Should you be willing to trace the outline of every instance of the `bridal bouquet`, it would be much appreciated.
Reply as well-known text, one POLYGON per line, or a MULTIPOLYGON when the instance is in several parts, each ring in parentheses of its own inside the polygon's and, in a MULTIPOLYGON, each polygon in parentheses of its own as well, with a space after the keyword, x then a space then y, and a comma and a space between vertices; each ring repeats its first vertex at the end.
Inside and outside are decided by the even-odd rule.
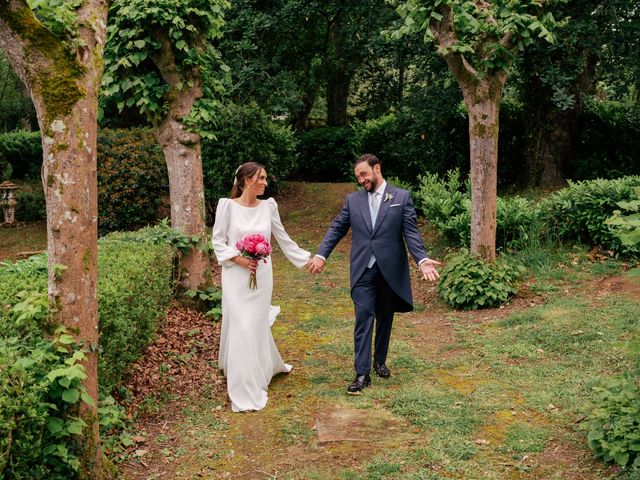
MULTIPOLYGON (((266 258, 271 254, 272 250, 270 242, 261 234, 250 234, 242 238, 236 243, 236 247, 240 252, 241 255, 254 260, 263 260, 266 264, 266 258)), ((249 279, 249 289, 257 289, 256 272, 251 272, 249 279)))

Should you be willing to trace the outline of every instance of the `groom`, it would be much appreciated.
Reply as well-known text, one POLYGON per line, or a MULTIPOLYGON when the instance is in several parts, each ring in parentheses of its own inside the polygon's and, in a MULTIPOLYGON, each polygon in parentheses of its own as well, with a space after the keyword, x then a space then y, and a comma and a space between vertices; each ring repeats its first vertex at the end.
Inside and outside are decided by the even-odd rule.
POLYGON ((352 244, 350 256, 350 280, 351 294, 355 309, 354 345, 356 378, 346 389, 349 394, 357 395, 371 383, 370 374, 372 363, 371 353, 373 332, 375 323, 375 339, 373 359, 373 367, 379 377, 388 378, 390 374, 386 361, 394 313, 413 311, 413 306, 407 252, 407 246, 426 280, 434 281, 440 276, 434 267, 440 263, 428 258, 417 227, 415 210, 409 192, 386 183, 381 173, 380 159, 371 154, 365 154, 355 161, 354 170, 357 181, 364 189, 347 195, 342 209, 327 231, 315 257, 310 263, 309 270, 313 273, 321 272, 328 257, 339 241, 352 229, 352 244))

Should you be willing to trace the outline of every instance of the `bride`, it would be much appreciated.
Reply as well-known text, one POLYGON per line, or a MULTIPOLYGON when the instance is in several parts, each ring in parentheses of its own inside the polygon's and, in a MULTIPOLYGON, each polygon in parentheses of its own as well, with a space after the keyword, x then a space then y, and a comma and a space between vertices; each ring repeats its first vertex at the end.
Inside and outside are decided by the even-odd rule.
POLYGON ((268 398, 267 391, 271 378, 278 373, 289 373, 292 366, 284 363, 276 347, 270 329, 280 309, 271 305, 273 284, 271 257, 259 262, 243 256, 235 246, 237 241, 249 234, 260 234, 269 240, 273 234, 284 254, 297 268, 308 266, 310 253, 300 248, 287 234, 281 222, 277 205, 274 199, 261 200, 256 197, 263 194, 267 185, 267 177, 265 167, 255 162, 248 162, 241 165, 236 171, 233 187, 229 199, 221 198, 218 203, 212 235, 212 244, 217 259, 222 268, 222 325, 218 363, 227 378, 227 389, 233 412, 259 410, 265 407, 268 398), (256 273, 257 289, 250 289, 248 285, 250 272, 256 273))

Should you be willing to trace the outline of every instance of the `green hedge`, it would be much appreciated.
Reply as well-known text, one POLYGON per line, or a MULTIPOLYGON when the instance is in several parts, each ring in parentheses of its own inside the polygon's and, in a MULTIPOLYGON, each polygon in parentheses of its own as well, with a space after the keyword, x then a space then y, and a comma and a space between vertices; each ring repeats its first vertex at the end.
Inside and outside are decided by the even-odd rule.
MULTIPOLYGON (((99 240, 99 261, 98 295, 101 351, 99 365, 100 388, 107 393, 121 380, 128 365, 137 359, 144 348, 154 338, 158 319, 162 317, 172 296, 172 273, 174 249, 167 245, 159 245, 129 240, 137 232, 112 234, 99 240)), ((16 296, 21 290, 47 292, 47 267, 46 256, 42 255, 25 260, 0 266, 0 305, 14 305, 18 300, 16 296)), ((15 330, 16 326, 9 322, 5 314, 0 309, 0 336, 7 338, 22 332, 15 330)))
POLYGON ((353 140, 354 130, 350 127, 323 127, 295 134, 298 142, 298 154, 300 161, 299 166, 294 175, 297 179, 320 182, 353 181, 353 162, 355 158, 353 140))
MULTIPOLYGON (((27 178, 34 179, 39 179, 42 160, 42 146, 40 132, 17 131, 8 133, 0 134, 0 158, 11 164, 13 170, 12 174, 12 178, 21 179, 27 178)), ((0 174, 3 170, 2 165, 0 165, 0 174)))
POLYGON ((114 130, 104 129, 98 133, 98 190, 99 228, 101 232, 132 229, 156 222, 158 218, 158 210, 169 194, 167 169, 163 154, 151 130, 140 128, 114 130))
POLYGON ((216 119, 217 127, 208 131, 216 138, 210 139, 203 139, 202 154, 205 189, 205 196, 209 213, 215 212, 215 206, 219 198, 228 196, 232 187, 235 171, 240 164, 250 161, 256 161, 263 164, 268 169, 269 183, 265 196, 270 196, 277 193, 280 183, 295 169, 297 162, 295 148, 296 142, 290 129, 276 124, 256 104, 244 105, 226 104, 216 119))

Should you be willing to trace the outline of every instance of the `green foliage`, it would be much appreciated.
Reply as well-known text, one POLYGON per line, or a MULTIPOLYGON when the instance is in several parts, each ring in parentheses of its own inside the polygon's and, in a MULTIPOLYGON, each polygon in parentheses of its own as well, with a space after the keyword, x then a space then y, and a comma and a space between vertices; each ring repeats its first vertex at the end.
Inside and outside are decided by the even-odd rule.
MULTIPOLYGON (((51 339, 45 339, 41 336, 33 335, 26 341, 17 337, 0 337, 0 452, 0 475, 10 470, 12 479, 48 478, 62 480, 74 477, 79 466, 77 437, 81 435, 87 424, 76 415, 79 402, 93 403, 82 383, 86 377, 82 362, 85 356, 71 335, 67 334, 63 327, 59 327, 51 339)), ((33 313, 32 320, 43 314, 39 306, 33 312, 25 308, 20 312, 11 312, 10 316, 19 316, 27 319, 33 313)))
MULTIPOLYGON (((450 170, 443 179, 434 174, 423 175, 419 179, 419 188, 414 195, 416 206, 449 242, 457 246, 470 246, 471 202, 469 180, 463 186, 459 170, 450 170)), ((501 249, 509 248, 518 249, 538 241, 540 225, 538 208, 530 201, 521 197, 497 197, 496 218, 497 223, 496 238, 496 248, 501 249)))
POLYGON ((203 290, 198 289, 196 290, 188 290, 185 294, 191 298, 197 298, 205 303, 207 310, 204 315, 212 317, 215 320, 220 320, 222 313, 221 305, 222 301, 222 291, 214 285, 203 290))
POLYGON ((2 158, 11 165, 13 170, 12 177, 19 179, 26 178, 39 179, 42 160, 42 150, 41 137, 39 132, 14 131, 14 132, 0 134, 0 158, 2 158))
POLYGON ((606 178, 611 179, 627 175, 640 175, 640 105, 636 102, 630 104, 610 101, 592 101, 585 104, 586 111, 580 117, 580 138, 573 154, 574 159, 571 166, 571 178, 580 179, 606 178))
POLYGON ((595 407, 589 416, 585 426, 589 431, 587 437, 589 446, 594 452, 596 456, 606 462, 614 462, 623 467, 631 466, 640 470, 640 361, 635 371, 627 372, 620 376, 608 379, 600 385, 593 387, 596 396, 595 407))
POLYGON ((580 242, 592 245, 596 244, 620 254, 632 253, 637 251, 634 246, 625 246, 617 235, 613 226, 604 222, 613 215, 614 210, 618 209, 618 202, 634 200, 634 187, 640 186, 640 176, 630 176, 614 180, 597 179, 588 181, 570 182, 568 187, 552 194, 540 204, 542 218, 548 235, 564 240, 580 242))
MULTIPOLYGON (((19 128, 37 128, 37 121, 34 108, 30 98, 23 88, 21 82, 17 76, 13 71, 9 62, 5 55, 0 50, 0 132, 5 132, 17 130, 19 128)), ((0 172, 2 169, 2 156, 0 153, 0 172)))
POLYGON ((619 207, 628 212, 634 212, 627 215, 622 215, 622 211, 618 210, 614 210, 614 215, 606 220, 605 224, 613 226, 614 230, 614 234, 618 237, 623 245, 637 250, 640 245, 640 187, 636 187, 634 190, 638 200, 627 202, 622 201, 617 203, 619 207))
POLYGON ((458 107, 461 97, 459 91, 437 84, 428 88, 423 92, 412 92, 405 102, 405 107, 392 114, 354 124, 354 150, 357 155, 365 153, 374 153, 380 158, 384 175, 397 177, 414 185, 419 175, 430 174, 444 175, 447 170, 457 168, 469 171, 468 122, 465 116, 460 114, 458 107))
POLYGON ((40 184, 38 184, 38 189, 27 191, 21 189, 17 191, 16 196, 17 202, 15 216, 17 221, 24 222, 28 222, 42 220, 46 219, 46 204, 44 194, 40 184))
POLYGON ((129 431, 126 412, 124 408, 116 403, 112 396, 107 396, 99 401, 98 412, 100 428, 101 445, 105 454, 111 459, 122 458, 126 449, 134 444, 129 431))
MULTIPOLYGON (((100 333, 100 345, 99 374, 101 391, 108 392, 121 380, 128 365, 137 359, 144 348, 154 337, 159 322, 163 317, 167 306, 173 295, 173 260, 175 249, 165 243, 156 244, 143 240, 144 230, 139 233, 114 233, 99 240, 98 263, 99 268, 98 289, 98 302, 100 333)), ((0 264, 0 305, 11 305, 11 309, 0 310, 0 337, 18 336, 22 338, 33 336, 46 326, 43 319, 38 319, 34 312, 46 304, 47 274, 47 260, 44 254, 14 263, 4 262, 0 264), (28 320, 19 317, 24 311, 32 312, 28 320), (24 290, 31 292, 26 297, 19 292, 24 290)))
POLYGON ((455 33, 455 41, 445 45, 439 43, 439 54, 444 55, 453 54, 465 56, 465 60, 478 72, 492 72, 498 70, 508 70, 517 52, 521 52, 537 38, 542 38, 551 44, 554 40, 551 30, 558 25, 552 14, 543 10, 543 3, 536 0, 519 0, 515 1, 483 2, 448 0, 409 0, 405 1, 389 0, 392 4, 397 5, 397 11, 404 20, 404 24, 391 34, 396 38, 418 32, 423 32, 425 41, 436 41, 435 31, 447 16, 451 15, 451 27, 455 33))
POLYGON ((216 99, 224 89, 229 68, 221 62, 216 45, 222 35, 221 30, 224 24, 223 11, 229 7, 228 0, 154 0, 117 0, 111 3, 105 53, 105 71, 102 88, 103 103, 115 104, 120 113, 126 108, 134 109, 156 124, 166 114, 167 102, 178 90, 193 87, 193 68, 201 73, 203 96, 196 104, 185 122, 194 126, 202 126, 212 121, 217 105, 216 99), (170 84, 160 71, 157 64, 163 64, 178 76, 170 84))
POLYGON ((144 243, 130 240, 130 236, 135 237, 136 232, 129 234, 116 233, 102 238, 99 243, 98 270, 99 268, 98 290, 100 337, 100 346, 101 352, 99 366, 100 390, 107 393, 122 379, 127 367, 138 358, 145 347, 154 339, 159 322, 164 318, 166 309, 173 295, 172 273, 174 250, 165 244, 144 243))
POLYGON ((295 176, 304 180, 325 182, 342 181, 348 181, 353 179, 353 163, 355 157, 352 139, 354 131, 349 127, 323 127, 302 132, 295 135, 298 142, 298 156, 300 160, 295 176))
POLYGON ((168 198, 168 180, 166 164, 162 153, 152 132, 148 129, 135 128, 118 130, 102 129, 98 137, 98 190, 99 228, 102 233, 117 230, 127 230, 155 222, 158 216, 158 210, 164 198, 168 198))
POLYGON ((78 25, 77 9, 83 4, 83 0, 26 0, 29 6, 47 29, 59 37, 75 38, 78 25))
POLYGON ((276 124, 260 108, 253 104, 242 106, 228 103, 221 112, 216 127, 210 131, 217 140, 203 139, 202 154, 206 202, 211 215, 219 198, 228 196, 233 184, 235 171, 240 164, 249 161, 256 161, 265 165, 269 178, 268 195, 278 192, 279 182, 287 177, 294 169, 297 164, 295 149, 296 141, 290 129, 276 124))
POLYGON ((124 233, 124 236, 128 241, 168 245, 182 253, 186 253, 192 248, 209 253, 213 249, 206 238, 202 238, 197 235, 188 236, 170 227, 167 219, 163 219, 159 224, 153 227, 149 227, 133 232, 124 233))
POLYGON ((500 258, 494 263, 487 262, 470 254, 467 250, 463 249, 461 252, 448 255, 438 285, 438 290, 443 300, 454 308, 468 310, 493 307, 500 305, 517 293, 514 283, 525 270, 522 266, 512 264, 504 259, 500 258))

